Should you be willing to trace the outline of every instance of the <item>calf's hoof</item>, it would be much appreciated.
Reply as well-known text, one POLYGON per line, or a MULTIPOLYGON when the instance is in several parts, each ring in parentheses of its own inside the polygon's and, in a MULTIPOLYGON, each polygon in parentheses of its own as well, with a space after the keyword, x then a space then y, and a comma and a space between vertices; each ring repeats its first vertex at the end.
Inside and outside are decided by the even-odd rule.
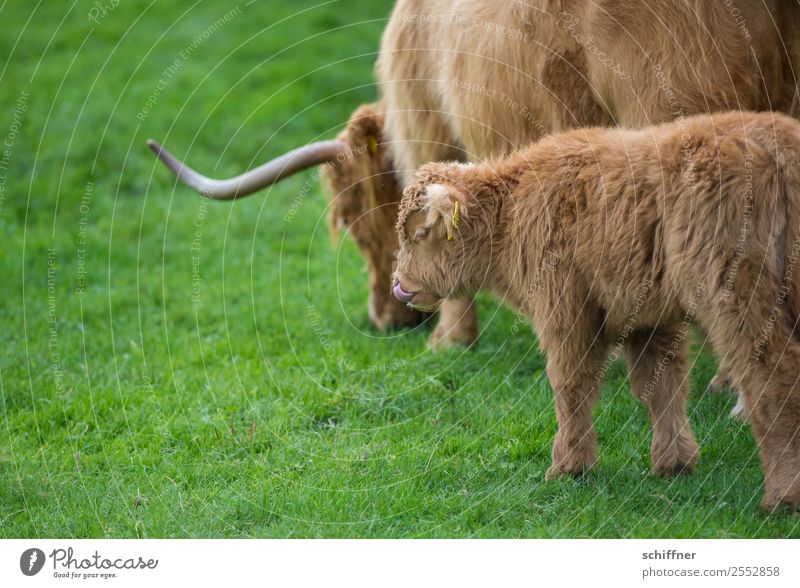
POLYGON ((782 449, 783 456, 787 458, 788 463, 778 463, 774 461, 767 468, 765 480, 765 493, 761 503, 762 508, 770 512, 784 508, 788 508, 796 512, 800 512, 800 457, 795 446, 789 446, 782 449))
POLYGON ((593 433, 588 435, 583 439, 574 443, 565 442, 557 438, 554 444, 552 462, 545 475, 545 480, 551 480, 567 476, 580 476, 589 471, 597 463, 597 454, 595 437, 593 433))
POLYGON ((558 464, 560 465, 553 464, 548 468, 545 474, 545 480, 550 481, 567 477, 578 477, 583 475, 589 471, 594 466, 594 462, 590 463, 573 465, 558 464))
POLYGON ((772 513, 779 510, 786 508, 800 514, 800 490, 796 489, 792 492, 788 493, 773 492, 767 491, 761 503, 761 508, 768 513, 772 513))
POLYGON ((654 440, 651 446, 651 453, 652 467, 654 474, 660 477, 670 477, 693 472, 699 460, 699 446, 691 434, 687 432, 681 432, 675 439, 665 442, 654 440))

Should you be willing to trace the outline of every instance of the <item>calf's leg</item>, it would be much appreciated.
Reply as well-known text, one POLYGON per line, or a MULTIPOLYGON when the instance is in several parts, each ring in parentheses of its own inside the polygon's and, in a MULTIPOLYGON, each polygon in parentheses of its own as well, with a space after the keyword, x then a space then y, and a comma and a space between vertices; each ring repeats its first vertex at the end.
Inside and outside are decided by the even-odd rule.
POLYGON ((761 505, 771 511, 784 504, 800 511, 800 344, 791 338, 785 345, 768 354, 774 356, 764 361, 752 357, 743 378, 741 390, 744 409, 758 444, 765 480, 765 494, 761 505))
POLYGON ((547 374, 554 393, 558 429, 552 449, 552 463, 546 474, 546 479, 552 479, 566 474, 577 475, 589 470, 597 461, 597 442, 592 420, 592 411, 597 401, 603 372, 603 363, 607 355, 607 347, 598 318, 587 316, 587 311, 567 312, 563 305, 553 313, 575 318, 566 322, 551 315, 550 320, 545 320, 546 327, 539 331, 541 344, 547 355, 547 374))
POLYGON ((651 447, 651 459, 653 472, 660 476, 669 476, 691 471, 698 461, 698 446, 693 435, 686 413, 686 402, 688 391, 687 333, 679 327, 662 327, 652 331, 632 333, 626 345, 626 352, 631 390, 647 408, 653 431, 651 447))
POLYGON ((783 504, 800 510, 800 342, 797 338, 794 322, 785 306, 780 303, 779 280, 765 271, 761 271, 760 296, 738 297, 730 307, 721 306, 720 315, 724 320, 717 320, 710 332, 717 354, 729 349, 728 364, 733 384, 738 387, 746 418, 757 441, 765 480, 765 493, 761 505, 770 511, 783 504))

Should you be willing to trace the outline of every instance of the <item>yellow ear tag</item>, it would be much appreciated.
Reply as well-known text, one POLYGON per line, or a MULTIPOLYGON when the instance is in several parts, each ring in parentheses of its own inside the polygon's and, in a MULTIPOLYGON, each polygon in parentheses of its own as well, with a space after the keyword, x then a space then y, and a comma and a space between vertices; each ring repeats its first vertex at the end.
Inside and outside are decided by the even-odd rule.
POLYGON ((447 239, 451 241, 453 236, 452 233, 452 228, 457 228, 459 219, 459 201, 456 200, 454 203, 454 211, 452 221, 452 226, 447 228, 447 239))
POLYGON ((378 152, 379 146, 376 138, 372 135, 368 135, 367 137, 368 149, 371 154, 375 154, 378 152))

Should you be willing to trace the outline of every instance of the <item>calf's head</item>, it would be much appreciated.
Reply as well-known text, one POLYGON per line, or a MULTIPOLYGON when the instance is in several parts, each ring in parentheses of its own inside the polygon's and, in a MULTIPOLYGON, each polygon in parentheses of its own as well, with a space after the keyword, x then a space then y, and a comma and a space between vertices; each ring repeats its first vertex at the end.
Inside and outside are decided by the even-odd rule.
POLYGON ((187 166, 154 141, 147 142, 160 159, 186 184, 207 198, 218 200, 231 200, 252 194, 293 174, 313 166, 322 165, 322 176, 330 189, 329 223, 333 236, 344 233, 353 237, 358 248, 367 261, 370 278, 368 313, 373 325, 381 330, 420 323, 424 315, 391 296, 391 275, 397 243, 394 231, 401 191, 387 148, 388 144, 383 133, 384 119, 379 104, 361 105, 351 116, 345 129, 335 140, 321 141, 298 148, 236 177, 220 180, 209 178, 187 166))
POLYGON ((495 222, 494 205, 490 186, 481 181, 481 176, 489 171, 459 163, 435 163, 422 167, 404 193, 396 227, 400 244, 393 284, 393 293, 397 299, 416 308, 430 310, 445 298, 459 298, 476 293, 486 280, 492 259, 492 238, 495 222))

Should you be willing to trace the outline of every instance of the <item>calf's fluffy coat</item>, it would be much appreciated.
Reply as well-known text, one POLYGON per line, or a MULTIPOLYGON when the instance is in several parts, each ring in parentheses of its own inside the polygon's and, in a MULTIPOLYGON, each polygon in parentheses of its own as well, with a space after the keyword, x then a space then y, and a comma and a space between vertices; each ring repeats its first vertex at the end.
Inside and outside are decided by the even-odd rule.
POLYGON ((558 428, 548 477, 583 472, 596 462, 596 439, 591 416, 610 351, 625 352, 632 391, 646 406, 654 429, 650 455, 655 473, 667 475, 691 469, 698 459, 697 447, 686 414, 689 326, 696 321, 708 334, 713 348, 741 389, 749 421, 758 443, 765 480, 764 507, 785 503, 800 508, 800 341, 796 327, 800 309, 800 124, 780 114, 733 113, 695 117, 642 130, 585 129, 552 136, 506 158, 470 166, 457 163, 434 163, 421 168, 403 196, 397 226, 401 245, 393 290, 398 297, 417 307, 432 307, 443 298, 470 295, 487 288, 532 320, 547 358, 547 372, 555 397, 558 428))

